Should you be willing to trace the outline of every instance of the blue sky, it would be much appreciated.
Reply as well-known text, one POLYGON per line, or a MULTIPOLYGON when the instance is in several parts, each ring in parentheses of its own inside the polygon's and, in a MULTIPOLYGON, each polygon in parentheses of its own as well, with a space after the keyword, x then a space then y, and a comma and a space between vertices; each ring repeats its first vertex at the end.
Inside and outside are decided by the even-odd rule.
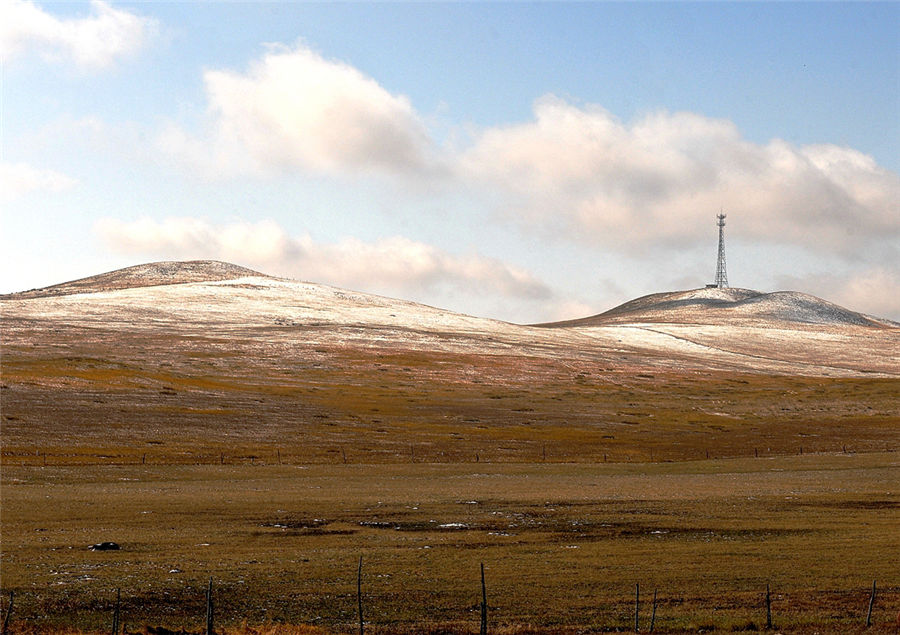
POLYGON ((873 314, 900 319, 900 4, 896 3, 337 3, 37 3, 17 1, 4 4, 0 35, 3 57, 2 114, 3 258, 0 291, 21 290, 150 260, 209 258, 231 260, 266 272, 411 299, 470 313, 523 322, 579 317, 646 293, 699 286, 711 280, 715 265, 715 213, 726 209, 730 282, 739 287, 801 290, 873 314))

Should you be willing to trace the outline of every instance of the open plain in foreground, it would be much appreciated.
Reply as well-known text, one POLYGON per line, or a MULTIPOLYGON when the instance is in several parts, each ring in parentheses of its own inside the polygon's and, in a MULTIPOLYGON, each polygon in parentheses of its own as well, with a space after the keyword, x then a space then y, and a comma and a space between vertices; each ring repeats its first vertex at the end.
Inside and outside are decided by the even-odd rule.
POLYGON ((116 589, 122 588, 123 618, 130 632, 145 624, 201 631, 205 614, 204 591, 211 576, 219 626, 278 623, 318 625, 330 632, 355 632, 357 558, 363 557, 363 603, 369 633, 479 632, 480 562, 485 564, 491 632, 600 632, 633 628, 635 583, 641 587, 640 626, 649 629, 652 592, 658 590, 655 632, 752 631, 766 626, 765 587, 771 585, 773 622, 783 632, 863 632, 872 578, 880 582, 871 632, 894 632, 899 593, 896 563, 897 527, 900 522, 900 462, 895 452, 641 464, 443 464, 264 466, 85 466, 4 468, 4 589, 16 589, 18 627, 109 629, 116 589), (120 543, 120 551, 91 552, 85 546, 105 539, 120 543))
POLYGON ((590 319, 551 325, 520 326, 312 284, 272 278, 221 263, 159 263, 2 298, 2 593, 16 592, 11 630, 109 630, 116 589, 122 589, 123 621, 131 632, 147 625, 201 630, 206 583, 213 577, 218 629, 289 623, 338 632, 356 631, 358 558, 363 557, 363 601, 367 633, 479 632, 481 563, 485 563, 490 632, 598 632, 633 629, 635 583, 641 588, 640 628, 649 630, 651 593, 659 593, 654 632, 752 631, 766 627, 765 585, 770 584, 774 626, 785 632, 862 632, 873 578, 879 582, 871 632, 894 632, 900 601, 898 574, 900 331, 894 323, 853 313, 809 296, 714 289, 652 296, 590 319), (88 544, 117 541, 120 551, 92 552, 88 544))

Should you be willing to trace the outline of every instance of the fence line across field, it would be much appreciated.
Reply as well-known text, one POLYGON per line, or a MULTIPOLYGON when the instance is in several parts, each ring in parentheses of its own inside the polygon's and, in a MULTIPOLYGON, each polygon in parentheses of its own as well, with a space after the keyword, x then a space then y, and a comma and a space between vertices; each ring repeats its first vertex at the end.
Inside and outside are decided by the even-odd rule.
MULTIPOLYGON (((488 605, 484 562, 480 566, 481 598, 479 635, 488 635, 488 605)), ((210 576, 205 595, 205 604, 206 610, 204 635, 215 635, 213 579, 210 576)), ((359 556, 356 579, 359 635, 364 635, 365 624, 363 614, 363 578, 362 571, 363 557, 359 556)), ((122 618, 121 603, 121 589, 117 587, 110 635, 127 635, 127 626, 122 618)), ((2 628, 0 635, 7 635, 10 631, 10 625, 14 607, 15 591, 10 591, 6 607, 3 611, 2 628)), ((765 586, 764 603, 766 622, 765 630, 775 630, 773 615, 770 584, 765 586)), ((640 582, 634 588, 633 632, 640 633, 640 582)), ((877 593, 877 581, 873 580, 868 602, 865 620, 865 628, 872 628, 872 615, 877 593)), ((653 633, 656 625, 658 601, 658 590, 654 589, 649 627, 647 632, 653 633)), ((898 628, 900 628, 900 615, 898 615, 898 628)))

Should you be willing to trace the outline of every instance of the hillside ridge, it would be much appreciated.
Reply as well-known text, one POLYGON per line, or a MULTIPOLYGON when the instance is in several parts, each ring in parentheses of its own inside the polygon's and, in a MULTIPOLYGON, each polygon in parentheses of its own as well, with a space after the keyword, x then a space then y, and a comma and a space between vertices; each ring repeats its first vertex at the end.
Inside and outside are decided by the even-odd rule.
POLYGON ((59 342, 67 349, 80 340, 87 351, 105 342, 138 341, 141 348, 155 343, 160 360, 166 358, 174 341, 190 348, 200 339, 219 356, 239 341, 251 346, 253 357, 283 357, 293 369, 297 359, 313 359, 311 369, 330 362, 335 351, 356 356, 375 349, 385 355, 412 354, 414 359, 440 359, 447 355, 463 355, 468 361, 492 359, 503 367, 491 380, 503 383, 508 372, 515 374, 535 360, 563 360, 594 365, 590 373, 613 370, 682 372, 689 370, 840 376, 899 376, 900 324, 870 318, 804 294, 785 292, 767 294, 741 289, 704 289, 658 294, 636 299, 599 316, 550 325, 573 328, 552 328, 522 325, 457 313, 436 307, 313 283, 268 276, 226 263, 197 261, 174 263, 151 263, 3 298, 0 305, 6 350, 17 345, 31 351, 36 342, 59 342))
POLYGON ((270 276, 253 270, 226 262, 211 260, 194 260, 192 261, 161 261, 136 265, 41 288, 1 295, 2 299, 26 299, 86 293, 94 293, 133 288, 202 282, 212 282, 247 277, 260 277, 269 278, 270 276))
MULTIPOLYGON (((779 328, 784 327, 849 326, 883 328, 900 328, 900 323, 856 312, 812 295, 794 291, 762 292, 750 289, 706 287, 697 289, 649 294, 626 302, 604 312, 586 317, 554 322, 523 325, 544 328, 592 327, 631 324, 677 324, 738 325, 779 328)), ((286 282, 290 281, 226 262, 211 260, 163 261, 136 265, 46 287, 1 295, 2 300, 22 300, 196 283, 219 283, 250 277, 286 282)), ((405 301, 332 288, 342 305, 354 298, 363 305, 381 304, 405 301)))
POLYGON ((602 313, 583 318, 534 325, 548 328, 597 326, 628 323, 723 324, 733 320, 757 322, 820 325, 844 325, 897 328, 898 323, 856 312, 812 295, 794 291, 780 291, 767 293, 743 288, 707 288, 682 291, 654 293, 631 300, 602 313))

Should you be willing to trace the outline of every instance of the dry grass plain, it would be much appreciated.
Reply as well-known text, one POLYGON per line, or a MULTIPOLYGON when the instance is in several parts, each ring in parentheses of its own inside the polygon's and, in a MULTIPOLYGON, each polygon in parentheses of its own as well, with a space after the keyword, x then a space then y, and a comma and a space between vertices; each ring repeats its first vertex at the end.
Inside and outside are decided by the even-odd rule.
POLYGON ((136 333, 105 342, 80 332, 56 335, 67 344, 63 352, 47 337, 3 346, 3 463, 41 465, 141 463, 175 464, 260 462, 264 463, 529 462, 677 461, 712 458, 848 451, 865 452, 897 449, 900 439, 897 378, 778 376, 708 370, 681 371, 649 368, 633 355, 619 360, 538 357, 516 354, 479 354, 295 344, 286 353, 258 355, 257 341, 136 333))
MULTIPOLYGON (((764 626, 763 589, 772 584, 776 625, 784 632, 854 632, 863 626, 869 584, 879 579, 876 631, 893 632, 900 596, 896 554, 900 521, 897 379, 778 377, 757 374, 651 373, 620 367, 600 373, 569 360, 321 349, 288 370, 282 360, 256 359, 239 351, 202 354, 186 346, 170 346, 167 366, 151 366, 151 348, 92 345, 92 356, 6 350, 3 361, 2 588, 17 591, 15 629, 68 627, 106 629, 116 588, 121 587, 127 624, 201 629, 204 585, 213 576, 221 626, 278 623, 315 625, 338 633, 354 629, 356 558, 363 555, 365 604, 371 633, 478 632, 478 563, 486 565, 493 632, 600 632, 632 625, 634 583, 640 583, 645 597, 659 589, 656 632, 753 630, 764 626), (105 540, 120 542, 122 551, 94 553, 85 546, 105 540)), ((644 603, 642 625, 649 626, 649 605, 644 603)))
POLYGON ((485 562, 492 632, 598 632, 630 628, 635 582, 643 589, 642 625, 649 627, 649 592, 659 589, 656 632, 753 630, 765 626, 764 588, 772 585, 774 622, 782 632, 862 632, 871 579, 879 579, 874 632, 893 632, 900 593, 896 555, 900 512, 900 461, 894 452, 645 464, 481 464, 130 466, 5 467, 3 471, 3 587, 17 590, 17 629, 71 627, 97 631, 108 627, 116 588, 122 588, 124 620, 131 630, 147 624, 199 630, 203 622, 205 583, 213 576, 220 625, 283 623, 317 625, 340 633, 354 630, 356 558, 362 555, 365 610, 371 633, 478 632, 479 562, 485 562), (121 543, 120 552, 90 552, 85 546, 108 539, 121 543))
MULTIPOLYGON (((206 304, 186 305, 188 287, 104 295, 5 302, 3 309, 0 594, 16 593, 12 632, 108 631, 116 588, 122 588, 123 620, 130 633, 151 625, 201 630, 205 584, 214 578, 218 627, 234 635, 283 635, 356 631, 356 564, 362 555, 367 634, 475 633, 479 625, 479 563, 486 567, 491 633, 589 633, 632 629, 635 582, 641 585, 641 629, 649 628, 649 598, 659 590, 655 632, 750 632, 765 627, 764 591, 771 584, 775 625, 781 633, 862 633, 871 582, 879 583, 871 632, 895 632, 900 601, 900 413, 895 328, 868 338, 863 331, 771 335, 777 351, 696 329, 711 345, 748 348, 740 356, 677 342, 666 350, 616 338, 614 330, 600 337, 483 322, 419 311, 432 325, 340 323, 324 322, 332 303, 358 301, 336 290, 257 301, 253 284, 199 289, 206 304), (117 541, 120 551, 91 552, 89 543, 117 541), (881 370, 866 374, 867 358, 881 370)), ((385 323, 403 318, 396 306, 367 299, 361 310, 382 312, 385 323)))

